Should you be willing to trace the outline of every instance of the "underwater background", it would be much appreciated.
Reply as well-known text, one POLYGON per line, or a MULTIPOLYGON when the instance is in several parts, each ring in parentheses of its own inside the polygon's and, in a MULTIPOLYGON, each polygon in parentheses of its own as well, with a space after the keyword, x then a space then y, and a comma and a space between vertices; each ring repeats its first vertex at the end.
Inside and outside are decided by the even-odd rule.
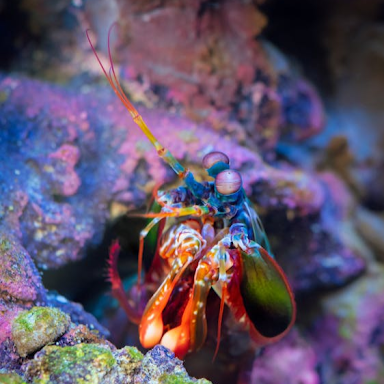
MULTIPOLYGON (((376 0, 290 0, 141 0, 0 0, 0 383, 211 383, 264 384, 384 384, 384 2, 376 0), (161 345, 148 352, 140 346, 138 330, 112 296, 106 270, 109 247, 117 237, 122 244, 118 268, 128 293, 136 280, 140 230, 147 224, 143 218, 131 217, 126 213, 144 212, 156 186, 172 187, 178 183, 171 169, 165 165, 110 88, 86 38, 86 29, 103 63, 108 64, 108 30, 116 22, 110 38, 113 60, 122 86, 156 136, 181 163, 203 179, 202 157, 215 149, 228 154, 232 168, 242 173, 244 189, 262 220, 276 259, 286 274, 296 298, 297 319, 289 334, 275 343, 259 349, 225 307, 219 352, 214 361, 220 299, 211 291, 207 307, 208 333, 204 348, 187 355, 183 363, 161 345)), ((144 266, 148 270, 153 254, 144 254, 144 266)))

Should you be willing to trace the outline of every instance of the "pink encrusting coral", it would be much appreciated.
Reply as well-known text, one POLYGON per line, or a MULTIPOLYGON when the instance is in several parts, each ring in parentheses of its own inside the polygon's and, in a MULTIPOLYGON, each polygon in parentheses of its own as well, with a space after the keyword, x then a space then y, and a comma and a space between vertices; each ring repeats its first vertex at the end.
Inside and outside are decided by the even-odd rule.
POLYGON ((18 240, 4 230, 0 232, 0 243, 2 267, 0 270, 0 289, 3 295, 25 304, 36 302, 40 300, 44 301, 45 297, 45 290, 42 284, 41 279, 35 266, 29 255, 21 245, 18 240))
MULTIPOLYGON (((171 173, 135 126, 124 109, 108 91, 100 89, 95 97, 86 92, 80 94, 34 81, 20 79, 2 78, 1 90, 8 95, 1 107, 3 113, 16 128, 14 132, 20 139, 14 143, 16 151, 10 155, 18 174, 13 177, 15 190, 25 194, 28 202, 23 209, 21 224, 27 249, 40 265, 50 267, 78 258, 87 242, 97 241, 108 216, 108 205, 115 200, 130 206, 141 206, 154 185, 162 184, 171 177, 171 173), (30 110, 37 88, 39 93, 33 115, 18 115, 16 120, 15 111, 20 108, 30 110)), ((139 108, 147 123, 165 146, 186 163, 199 164, 203 156, 210 151, 219 150, 229 155, 233 168, 242 172, 246 192, 266 209, 288 209, 302 216, 319 210, 323 200, 321 187, 313 176, 296 169, 275 169, 266 165, 258 154, 238 144, 226 136, 174 114, 139 108)))
POLYGON ((319 366, 323 367, 322 375, 324 382, 332 382, 336 380, 340 383, 345 384, 353 382, 382 382, 382 349, 384 345, 384 329, 383 325, 384 311, 384 299, 382 294, 384 287, 382 277, 383 269, 378 264, 375 269, 359 280, 335 294, 326 296, 323 301, 324 312, 317 320, 310 336, 311 343, 317 352, 319 366))
POLYGON ((80 155, 78 147, 74 146, 75 145, 63 144, 57 151, 52 153, 48 157, 53 160, 50 164, 47 160, 43 170, 47 173, 56 174, 52 184, 52 189, 56 194, 64 196, 70 196, 76 193, 81 183, 80 179, 74 169, 79 160, 80 155))
POLYGON ((320 378, 316 369, 318 363, 315 351, 308 342, 296 332, 292 332, 288 337, 276 344, 267 348, 264 353, 255 360, 251 372, 246 375, 239 380, 238 384, 252 383, 269 384, 279 383, 294 384, 300 383, 305 384, 320 384, 320 378))

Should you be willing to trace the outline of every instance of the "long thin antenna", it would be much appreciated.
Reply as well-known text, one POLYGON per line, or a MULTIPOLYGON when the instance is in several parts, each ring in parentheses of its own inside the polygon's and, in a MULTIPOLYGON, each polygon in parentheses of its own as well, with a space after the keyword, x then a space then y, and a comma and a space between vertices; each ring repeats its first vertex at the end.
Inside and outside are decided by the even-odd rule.
POLYGON ((109 29, 108 34, 108 53, 110 64, 110 69, 108 72, 103 65, 89 36, 89 30, 86 30, 86 35, 93 52, 105 76, 118 98, 119 98, 130 114, 134 121, 154 146, 159 156, 169 165, 170 165, 175 172, 180 178, 184 179, 189 172, 189 171, 182 166, 174 157, 169 150, 162 146, 146 124, 142 117, 126 96, 118 80, 113 63, 110 45, 110 40, 111 32, 116 24, 115 22, 109 29))

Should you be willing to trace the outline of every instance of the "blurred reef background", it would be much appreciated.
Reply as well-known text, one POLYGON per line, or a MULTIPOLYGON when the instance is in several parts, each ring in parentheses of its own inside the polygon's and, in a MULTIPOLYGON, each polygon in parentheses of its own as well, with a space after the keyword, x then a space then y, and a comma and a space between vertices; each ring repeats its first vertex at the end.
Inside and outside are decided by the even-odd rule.
POLYGON ((297 384, 384 384, 384 1, 345 0, 161 0, 0 0, 0 383, 12 383, 144 383, 178 383, 297 384), (212 364, 219 300, 212 294, 208 319, 211 330, 205 347, 182 362, 161 346, 141 355, 136 328, 108 294, 105 270, 108 248, 115 237, 124 245, 119 268, 128 281, 136 274, 139 230, 144 226, 143 220, 126 217, 125 212, 144 210, 154 186, 174 180, 172 171, 163 164, 108 85, 84 35, 88 28, 101 58, 107 63, 107 31, 115 21, 119 24, 112 35, 113 56, 123 86, 149 126, 178 159, 199 175, 202 157, 213 149, 229 154, 233 168, 242 172, 245 190, 261 216, 277 259, 287 274, 295 292, 298 308, 297 322, 290 334, 278 343, 256 351, 226 309, 219 355, 212 364))

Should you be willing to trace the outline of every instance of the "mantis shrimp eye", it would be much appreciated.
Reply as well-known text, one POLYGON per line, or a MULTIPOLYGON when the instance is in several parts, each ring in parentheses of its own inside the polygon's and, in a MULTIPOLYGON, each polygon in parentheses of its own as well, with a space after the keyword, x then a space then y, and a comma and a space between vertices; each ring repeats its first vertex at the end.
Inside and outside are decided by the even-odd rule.
POLYGON ((215 151, 216 152, 211 152, 204 156, 203 160, 202 161, 203 166, 205 169, 209 169, 217 163, 222 162, 226 164, 229 164, 229 160, 228 156, 221 152, 215 151))
POLYGON ((210 176, 215 178, 219 173, 225 170, 229 169, 229 158, 225 154, 221 152, 215 151, 216 152, 211 152, 204 156, 202 163, 203 163, 203 167, 207 170, 207 172, 210 176))
POLYGON ((229 195, 237 192, 242 186, 242 179, 240 173, 236 171, 228 169, 219 173, 216 177, 215 182, 216 189, 220 194, 225 195, 229 195))

